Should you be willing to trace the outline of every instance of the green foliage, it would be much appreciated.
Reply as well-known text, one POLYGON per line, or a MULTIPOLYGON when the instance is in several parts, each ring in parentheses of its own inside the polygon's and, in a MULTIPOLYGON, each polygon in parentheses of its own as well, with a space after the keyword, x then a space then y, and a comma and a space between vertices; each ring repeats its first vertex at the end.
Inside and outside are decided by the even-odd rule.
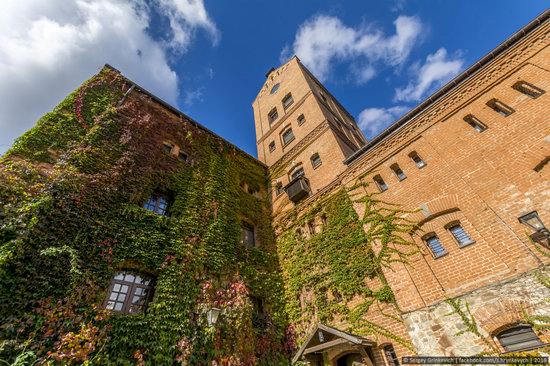
POLYGON ((106 69, 69 96, 52 112, 43 117, 32 130, 22 136, 0 161, 0 319, 0 358, 9 364, 35 358, 40 364, 133 365, 173 365, 175 360, 184 365, 253 365, 285 365, 292 347, 285 344, 287 320, 266 192, 267 183, 265 167, 184 119, 174 120, 163 115, 139 95, 130 96, 122 106, 117 105, 129 85, 117 74, 106 69), (154 299, 145 314, 123 315, 101 310, 110 279, 120 268, 150 273, 157 278, 154 299), (174 198, 169 217, 159 216, 142 208, 143 202, 156 190, 169 192, 174 198), (255 225, 259 247, 246 249, 241 242, 240 221, 246 219, 255 225), (162 151, 162 141, 171 140, 189 154, 191 160, 185 163, 162 151), (260 328, 253 322, 257 318, 248 295, 264 299, 267 314, 260 328), (205 326, 205 311, 212 306, 222 307, 224 313, 215 329, 205 326), (242 181, 261 194, 253 195, 241 188, 242 181))

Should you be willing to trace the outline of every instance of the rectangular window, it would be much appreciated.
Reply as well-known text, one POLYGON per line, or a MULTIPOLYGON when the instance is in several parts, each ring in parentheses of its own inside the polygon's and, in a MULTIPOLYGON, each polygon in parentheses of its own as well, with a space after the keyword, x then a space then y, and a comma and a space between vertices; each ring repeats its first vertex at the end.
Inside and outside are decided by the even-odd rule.
POLYGON ((187 154, 183 152, 179 152, 178 157, 179 160, 183 162, 187 162, 188 158, 188 155, 187 154))
POLYGON ((249 223, 243 220, 241 224, 242 228, 242 241, 245 246, 250 248, 255 246, 256 245, 255 240, 255 233, 254 226, 249 223))
POLYGON ((487 128, 487 126, 480 121, 475 117, 472 115, 470 114, 464 117, 464 121, 467 123, 478 132, 482 132, 486 130, 487 128))
POLYGON ((399 366, 400 364, 397 356, 395 352, 394 347, 390 344, 385 346, 384 346, 383 350, 386 357, 386 359, 388 366, 399 366))
POLYGON ((157 214, 161 215, 168 216, 168 210, 170 199, 165 195, 159 193, 155 193, 149 197, 149 199, 145 203, 143 207, 157 214))
POLYGON ((292 105, 294 101, 293 102, 293 98, 290 92, 283 98, 282 103, 285 110, 292 105))
POLYGON ((380 175, 377 175, 373 177, 373 179, 377 186, 381 193, 387 190, 388 188, 388 186, 380 175))
POLYGON ((457 242, 461 247, 464 246, 471 244, 474 242, 470 237, 468 234, 460 224, 456 223, 448 227, 448 229, 451 233, 457 242))
POLYGON ((105 305, 106 309, 124 313, 128 313, 132 314, 145 312, 147 305, 152 300, 154 289, 154 279, 148 275, 126 272, 118 272, 112 279, 105 305))
POLYGON ((486 103, 491 108, 496 112, 505 117, 509 116, 510 115, 514 112, 514 109, 501 102, 496 99, 493 99, 486 103))
POLYGON ((544 94, 545 91, 531 84, 524 81, 517 81, 513 86, 513 88, 526 95, 534 99, 539 97, 540 95, 544 94))
POLYGON ((425 237, 424 240, 435 258, 438 258, 448 253, 442 245, 439 239, 435 234, 431 234, 431 235, 425 237))
POLYGON ((306 121, 305 117, 302 113, 297 119, 298 125, 303 125, 306 121))
POLYGON ((299 168, 292 172, 291 176, 291 180, 293 180, 297 178, 305 175, 304 170, 303 168, 299 168))
POLYGON ((389 167, 393 170, 394 173, 400 181, 404 180, 406 177, 405 173, 402 170, 399 166, 398 164, 393 164, 389 167))
POLYGON ((426 166, 427 165, 425 161, 419 156, 417 152, 413 151, 414 152, 409 153, 409 157, 413 160, 418 168, 422 168, 426 166))
POLYGON ((268 116, 268 120, 270 124, 274 122, 278 117, 278 113, 276 108, 274 108, 269 112, 268 116))
POLYGON ((313 168, 316 168, 321 165, 322 162, 318 153, 316 153, 312 155, 310 159, 312 164, 313 168))
POLYGON ((269 144, 269 151, 272 152, 275 150, 275 142, 273 141, 272 140, 269 144))
POLYGON ((315 224, 313 220, 312 220, 307 223, 308 230, 310 235, 314 235, 316 232, 315 224))
POLYGON ((281 182, 278 182, 275 187, 275 191, 276 195, 277 196, 281 195, 284 191, 283 186, 281 182))
POLYGON ((287 129, 282 135, 284 145, 287 145, 294 140, 294 135, 292 129, 287 129))
POLYGON ((171 144, 167 143, 163 143, 163 152, 167 154, 171 154, 172 151, 174 146, 171 144))

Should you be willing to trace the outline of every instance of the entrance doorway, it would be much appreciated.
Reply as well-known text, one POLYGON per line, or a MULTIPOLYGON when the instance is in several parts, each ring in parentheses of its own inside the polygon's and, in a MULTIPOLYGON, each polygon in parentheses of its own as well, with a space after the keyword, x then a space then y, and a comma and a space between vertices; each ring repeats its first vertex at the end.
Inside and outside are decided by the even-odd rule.
POLYGON ((367 364, 363 362, 363 358, 361 354, 357 353, 351 353, 353 354, 348 354, 341 357, 337 360, 337 366, 367 366, 367 364))

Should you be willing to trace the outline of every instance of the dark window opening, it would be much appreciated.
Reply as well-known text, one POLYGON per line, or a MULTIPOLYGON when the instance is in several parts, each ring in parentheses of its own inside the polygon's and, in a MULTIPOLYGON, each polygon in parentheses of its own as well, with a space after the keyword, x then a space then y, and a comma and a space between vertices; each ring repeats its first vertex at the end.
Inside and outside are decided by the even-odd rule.
POLYGON ((119 272, 112 278, 108 293, 108 297, 105 302, 105 308, 111 310, 123 313, 133 314, 145 312, 147 306, 153 297, 154 287, 154 279, 147 275, 128 272, 119 272))
POLYGON ((321 217, 321 222, 323 226, 326 226, 328 223, 327 215, 326 214, 322 214, 321 217))
POLYGON ((393 164, 389 167, 392 169, 394 173, 400 181, 404 180, 406 177, 405 173, 403 171, 399 166, 398 164, 393 164))
POLYGON ((171 154, 174 147, 172 144, 167 143, 163 143, 163 152, 167 154, 171 154))
POLYGON ((303 125, 306 121, 305 117, 302 113, 297 119, 298 125, 303 125))
POLYGON ((381 193, 387 190, 388 188, 388 186, 380 175, 377 175, 373 177, 373 179, 377 186, 381 193))
POLYGON ((461 247, 464 246, 471 244, 474 242, 465 230, 460 224, 456 223, 455 223, 448 227, 448 229, 452 235, 461 247))
POLYGON ((290 106, 294 103, 293 98, 290 92, 283 98, 282 103, 285 110, 290 106))
POLYGON ((274 85, 271 89, 270 94, 274 94, 275 93, 279 90, 280 86, 280 83, 278 83, 274 85))
POLYGON ((414 162, 418 168, 422 168, 426 166, 427 165, 425 161, 419 156, 417 152, 413 151, 414 152, 409 153, 409 156, 414 162))
POLYGON ((304 232, 302 228, 300 227, 298 227, 295 232, 295 236, 297 240, 300 240, 304 238, 304 232))
POLYGON ((187 154, 183 152, 179 152, 178 157, 179 160, 183 162, 187 162, 188 158, 188 155, 187 154))
POLYGON ((268 116, 268 120, 270 124, 274 122, 278 117, 278 113, 276 108, 274 108, 269 112, 268 116))
POLYGON ((258 329, 265 329, 269 324, 267 314, 265 308, 263 299, 253 296, 249 296, 251 301, 253 310, 252 317, 252 322, 254 327, 258 329))
POLYGON ((531 326, 526 324, 521 324, 511 328, 500 332, 496 337, 504 349, 508 352, 522 351, 537 348, 543 346, 544 344, 534 332, 531 326))
POLYGON ((316 233, 315 224, 313 220, 312 220, 307 223, 308 231, 310 235, 314 235, 316 233))
POLYGON ((550 162, 550 156, 548 156, 545 158, 534 167, 534 171, 539 172, 541 172, 546 165, 550 162))
POLYGON ((430 234, 426 236, 425 235, 424 240, 426 244, 432 253, 435 258, 438 258, 448 253, 442 245, 439 238, 434 234, 430 234))
POLYGON ((399 366, 400 364, 397 356, 395 352, 394 348, 391 344, 383 347, 383 350, 386 358, 387 364, 389 366, 399 366))
POLYGON ((284 191, 283 186, 281 182, 278 182, 275 187, 275 191, 276 195, 277 196, 281 195, 284 191))
POLYGON ((291 175, 291 180, 293 180, 297 178, 305 175, 304 170, 303 168, 298 168, 293 171, 291 175))
POLYGON ((464 121, 467 123, 478 132, 482 132, 486 130, 487 128, 487 126, 477 119, 477 118, 470 114, 465 117, 464 116, 464 121))
POLYGON ((251 248, 251 247, 255 247, 256 244, 255 239, 255 230, 254 226, 247 222, 243 220, 241 224, 242 228, 242 241, 245 246, 251 248))
POLYGON ((526 95, 534 99, 545 93, 545 91, 531 84, 524 81, 517 81, 513 86, 513 88, 526 95))
POLYGON ((171 201, 170 197, 168 195, 157 192, 154 192, 145 203, 143 207, 148 210, 160 215, 169 216, 169 212, 168 212, 171 201))
POLYGON ((293 141, 294 139, 294 135, 292 129, 287 129, 282 135, 283 140, 283 144, 286 145, 293 141))
POLYGON ((320 157, 318 153, 316 153, 312 155, 310 159, 312 164, 313 168, 315 168, 321 165, 322 162, 320 157))
POLYGON ((501 102, 496 99, 493 99, 486 103, 491 108, 496 112, 505 117, 509 116, 510 115, 514 112, 514 109, 501 102))
POLYGON ((272 152, 275 150, 275 142, 273 141, 272 140, 269 144, 269 151, 272 152))

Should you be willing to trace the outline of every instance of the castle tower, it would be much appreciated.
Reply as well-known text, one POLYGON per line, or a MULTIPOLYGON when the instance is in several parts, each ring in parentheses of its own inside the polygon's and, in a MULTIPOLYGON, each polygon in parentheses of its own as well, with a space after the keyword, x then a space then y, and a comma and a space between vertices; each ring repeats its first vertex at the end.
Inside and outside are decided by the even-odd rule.
POLYGON ((294 204, 306 197, 315 193, 327 185, 346 168, 344 160, 367 142, 354 119, 342 106, 295 56, 277 69, 272 69, 266 74, 267 79, 253 104, 257 140, 258 158, 270 168, 272 183, 274 208, 286 206, 291 200, 294 204))

